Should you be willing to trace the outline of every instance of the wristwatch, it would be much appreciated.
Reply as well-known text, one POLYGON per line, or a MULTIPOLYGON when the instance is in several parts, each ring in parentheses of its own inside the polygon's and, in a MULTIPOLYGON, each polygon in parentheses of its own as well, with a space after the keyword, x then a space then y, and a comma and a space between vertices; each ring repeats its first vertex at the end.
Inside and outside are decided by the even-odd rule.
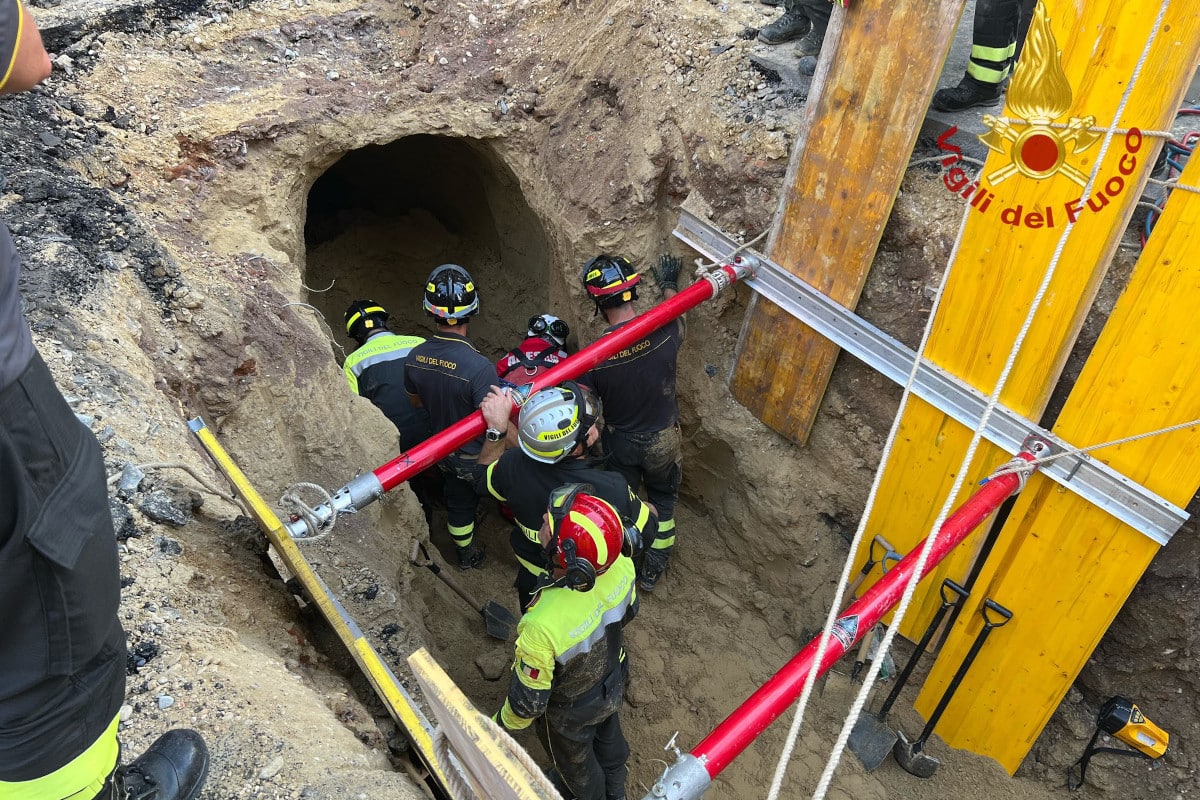
POLYGON ((505 438, 506 434, 506 431, 502 431, 494 428, 488 428, 485 433, 485 439, 489 442, 498 442, 505 438))

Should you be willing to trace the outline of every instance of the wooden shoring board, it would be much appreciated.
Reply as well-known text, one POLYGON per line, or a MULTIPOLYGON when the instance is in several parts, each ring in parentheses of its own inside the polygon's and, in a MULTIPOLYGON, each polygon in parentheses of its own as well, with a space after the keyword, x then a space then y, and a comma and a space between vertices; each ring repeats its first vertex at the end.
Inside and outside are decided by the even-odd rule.
MULTIPOLYGON (((1014 611, 1014 619, 991 636, 938 724, 937 734, 951 745, 993 757, 1014 773, 1159 548, 1152 540, 1036 473, 1018 499, 1003 532, 1004 552, 989 560, 981 573, 977 589, 952 632, 918 698, 917 709, 926 716, 933 709, 981 623, 976 608, 988 596, 1014 611)), ((1200 307, 1200 195, 1177 189, 1171 196, 1130 279, 1060 415, 1055 433, 1081 446, 1119 439, 1200 419, 1200 327, 1196 323, 1196 309, 1200 307)), ((1093 456, 1183 507, 1200 487, 1200 428, 1193 427, 1095 451, 1093 456)), ((1200 187, 1200 157, 1188 163, 1180 183, 1200 187)))
MULTIPOLYGON (((989 395, 993 390, 1061 238, 1068 204, 1073 204, 1083 190, 1064 173, 1038 179, 1017 174, 997 184, 982 183, 993 199, 986 210, 969 207, 966 226, 925 351, 926 358, 989 395), (1025 225, 1031 212, 1045 215, 1048 208, 1056 215, 1054 228, 1025 225), (1023 224, 1006 224, 1001 215, 1020 206, 1023 224)), ((1149 173, 1157 149, 1155 141, 1143 136, 1134 153, 1135 137, 1116 134, 1098 171, 1098 192, 1115 176, 1124 184, 1099 211, 1080 212, 1059 259, 1053 280, 1027 335, 999 401, 1032 421, 1040 418, 1149 173)), ((1160 5, 1158 0, 1099 0, 1085 4, 1053 0, 1045 6, 1056 43, 1035 39, 1038 21, 1032 26, 1013 85, 1027 64, 1061 48, 1061 67, 1073 94, 1073 106, 1058 119, 1093 115, 1100 127, 1112 124, 1123 93, 1150 36, 1160 5)), ((931 530, 966 452, 973 432, 923 401, 911 400, 903 415, 897 437, 884 470, 866 533, 883 533, 901 553, 908 551, 931 530)), ((1117 125, 1152 130, 1168 129, 1190 80, 1200 45, 1200 16, 1183 0, 1169 0, 1161 27, 1117 125)), ((910 639, 918 639, 939 604, 938 586, 944 577, 963 581, 983 539, 983 526, 937 567, 919 587, 900 631, 910 639)), ((964 501, 977 483, 1011 456, 986 442, 980 445, 955 505, 964 501)), ((1092 172, 1103 142, 1097 140, 1089 149, 1068 159, 1078 170, 1092 172)), ((982 171, 984 177, 1013 164, 1009 155, 993 152, 982 171)), ((1010 87, 1005 111, 1012 117, 1015 86, 1010 87)), ((856 555, 859 564, 865 559, 869 535, 856 555)))
MULTIPOLYGON (((857 303, 961 13, 963 0, 897 0, 835 9, 796 142, 767 251, 772 260, 850 309, 857 303)), ((770 427, 796 443, 805 443, 838 353, 835 346, 777 306, 755 295, 742 329, 730 386, 734 397, 770 427)))
POLYGON ((408 662, 441 729, 466 772, 465 776, 476 796, 490 800, 562 800, 561 796, 549 783, 523 751, 519 753, 520 745, 510 738, 499 736, 496 728, 471 702, 425 649, 421 648, 408 657, 408 662))
POLYGON ((467 800, 454 797, 447 784, 446 769, 455 770, 455 765, 440 765, 434 751, 430 725, 423 712, 379 655, 352 618, 309 563, 278 517, 263 499, 202 419, 198 417, 189 422, 189 428, 232 485, 236 494, 254 518, 287 569, 300 583, 368 680, 393 719, 401 728, 424 764, 453 800, 467 800))

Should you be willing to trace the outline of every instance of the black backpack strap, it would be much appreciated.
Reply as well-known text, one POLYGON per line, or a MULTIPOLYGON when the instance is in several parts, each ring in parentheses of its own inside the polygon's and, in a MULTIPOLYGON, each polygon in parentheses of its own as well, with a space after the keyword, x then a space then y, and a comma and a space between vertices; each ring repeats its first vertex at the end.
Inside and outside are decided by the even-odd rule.
POLYGON ((542 367, 551 368, 554 364, 546 358, 550 355, 556 353, 560 348, 556 345, 552 344, 531 357, 518 347, 509 351, 508 355, 516 359, 518 363, 510 364, 499 377, 504 378, 519 365, 532 372, 542 367))

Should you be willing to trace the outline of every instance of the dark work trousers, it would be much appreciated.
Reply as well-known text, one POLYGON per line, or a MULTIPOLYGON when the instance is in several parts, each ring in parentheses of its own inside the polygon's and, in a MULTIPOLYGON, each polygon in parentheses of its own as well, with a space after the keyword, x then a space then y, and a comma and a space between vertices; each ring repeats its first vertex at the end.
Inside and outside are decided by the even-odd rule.
POLYGON ((828 26, 832 12, 832 4, 827 0, 784 0, 783 7, 786 12, 801 11, 808 17, 814 29, 823 35, 828 26))
MULTIPOLYGON (((647 433, 627 433, 607 426, 603 435, 606 467, 620 472, 635 493, 644 482, 647 498, 655 507, 658 513, 660 537, 665 533, 673 537, 673 524, 665 524, 672 521, 682 475, 682 440, 679 424, 659 431, 647 433)), ((649 548, 653 543, 644 541, 643 548, 649 548)))
MULTIPOLYGON (((443 478, 441 470, 434 465, 408 478, 407 483, 410 489, 422 507, 431 537, 433 532, 432 525, 434 505, 443 494, 443 478)), ((404 441, 403 435, 400 442, 404 441)))
POLYGON ((974 12, 972 35, 972 49, 967 68, 967 77, 980 84, 993 85, 1004 83, 1011 75, 1025 32, 1028 28, 1034 3, 1029 0, 978 0, 974 12))
POLYGON ((100 446, 64 401, 42 359, 36 354, 20 378, 0 391, 0 607, 5 618, 0 625, 0 781, 24 781, 46 776, 80 755, 108 729, 123 701, 125 686, 126 639, 117 616, 120 589, 117 546, 109 509, 106 477, 100 446))
POLYGON ((596 690, 568 707, 555 706, 553 700, 536 727, 539 738, 550 756, 554 769, 549 775, 564 798, 580 800, 624 800, 629 748, 621 727, 618 712, 623 698, 626 672, 624 666, 615 669, 596 690))
POLYGON ((444 481, 444 493, 449 531, 456 547, 462 549, 472 544, 475 520, 475 515, 479 500, 475 487, 475 469, 476 457, 465 457, 459 453, 454 453, 438 462, 444 481))

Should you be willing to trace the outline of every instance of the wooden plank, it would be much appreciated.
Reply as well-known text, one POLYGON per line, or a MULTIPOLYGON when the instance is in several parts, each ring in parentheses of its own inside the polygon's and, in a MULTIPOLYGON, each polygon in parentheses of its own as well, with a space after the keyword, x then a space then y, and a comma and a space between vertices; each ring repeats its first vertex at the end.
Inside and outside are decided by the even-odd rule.
MULTIPOLYGON (((1046 479, 1035 475, 1020 497, 1002 534, 1003 550, 986 564, 972 602, 975 607, 989 596, 1016 612, 1013 621, 994 635, 975 662, 938 726, 938 733, 947 743, 995 758, 1014 773, 1158 549, 1156 543, 1046 479)), ((1100 443, 1200 419, 1200 330, 1194 318, 1200 303, 1200 195, 1179 190, 1173 193, 1129 282, 1062 411, 1054 433, 1078 444, 1100 443)), ((1200 428, 1195 427, 1096 451, 1093 455, 1176 504, 1186 505, 1200 487, 1200 428)), ((916 708, 924 714, 930 713, 979 626, 979 618, 968 613, 954 629, 918 699, 916 708)), ((1200 186, 1200 159, 1192 159, 1180 182, 1200 186)))
MULTIPOLYGON (((842 9, 836 5, 796 143, 767 252, 773 260, 850 309, 857 302, 960 16, 963 0, 896 0, 842 9)), ((805 443, 837 355, 837 348, 775 305, 755 297, 744 324, 731 383, 733 395, 765 423, 794 442, 805 443)))
POLYGON ((428 703, 455 755, 461 763, 475 796, 492 800, 562 800, 561 796, 553 787, 520 746, 510 737, 500 735, 499 730, 476 708, 426 650, 422 648, 409 656, 408 661, 428 703))
MULTIPOLYGON (((1069 209, 1087 205, 1076 201, 1083 190, 1063 172, 1038 179, 1018 173, 998 183, 982 182, 992 201, 969 209, 966 228, 926 349, 926 357, 986 393, 992 392, 1060 239, 1069 209), (1054 214, 1054 227, 1032 227, 1029 213, 1054 214), (1005 220, 1020 207, 1020 225, 1005 220)), ((1031 419, 1039 419, 1126 224, 1132 214, 1156 152, 1149 139, 1117 135, 1098 170, 1100 189, 1119 176, 1122 189, 1081 213, 1065 245, 1049 290, 1029 331, 1000 399, 1005 405, 1031 419)), ((1054 0, 1046 4, 1053 41, 1048 41, 1035 20, 1007 99, 1010 118, 1019 79, 1036 74, 1045 83, 1044 71, 1026 71, 1027 64, 1056 57, 1060 47, 1062 76, 1074 95, 1069 109, 1059 114, 1058 121, 1091 115, 1102 124, 1111 124, 1161 7, 1157 0, 1107 0, 1083 4, 1054 0)), ((866 533, 882 532, 904 553, 929 532, 964 456, 971 433, 927 404, 910 401, 883 475, 866 533)), ((1200 43, 1200 17, 1182 0, 1173 0, 1118 124, 1157 131, 1169 126, 1189 81, 1200 43)), ((909 639, 918 637, 938 604, 936 587, 945 576, 963 580, 983 533, 979 531, 941 564, 919 589, 901 630, 909 639)), ((1007 460, 1009 455, 987 444, 980 446, 957 503, 965 499, 973 483, 1007 460)), ((1092 171, 1100 154, 1101 141, 1067 159, 1076 169, 1092 171)), ((1009 154, 991 153, 982 175, 993 175, 1014 163, 1009 154)))

